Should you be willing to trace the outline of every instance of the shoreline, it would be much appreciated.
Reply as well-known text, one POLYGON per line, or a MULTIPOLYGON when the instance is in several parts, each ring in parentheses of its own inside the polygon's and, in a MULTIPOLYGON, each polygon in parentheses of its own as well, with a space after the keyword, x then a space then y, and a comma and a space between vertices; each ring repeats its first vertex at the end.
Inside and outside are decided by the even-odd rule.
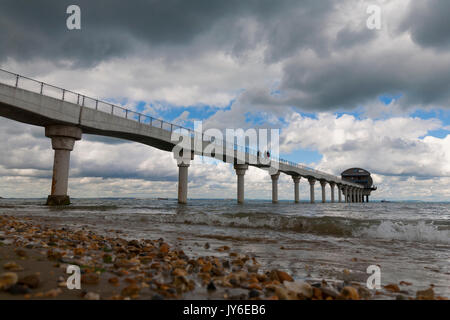
MULTIPOLYGON (((226 245, 214 249, 210 255, 188 255, 178 248, 177 244, 168 243, 163 239, 126 240, 120 237, 120 231, 111 229, 107 236, 92 231, 85 227, 81 228, 57 227, 34 221, 32 217, 15 218, 4 214, 0 219, 0 299, 89 299, 93 300, 106 299, 110 300, 135 299, 267 299, 271 300, 298 299, 328 300, 343 299, 365 299, 369 300, 390 299, 447 299, 435 295, 432 287, 417 291, 414 295, 405 289, 410 284, 402 281, 397 284, 389 284, 380 290, 370 290, 360 283, 338 279, 333 284, 328 281, 314 282, 295 280, 284 270, 263 270, 256 259, 235 251, 226 245), (65 272, 68 265, 78 265, 81 270, 81 289, 68 290, 66 280, 70 275, 65 272)), ((182 238, 176 240, 183 242, 182 238)))

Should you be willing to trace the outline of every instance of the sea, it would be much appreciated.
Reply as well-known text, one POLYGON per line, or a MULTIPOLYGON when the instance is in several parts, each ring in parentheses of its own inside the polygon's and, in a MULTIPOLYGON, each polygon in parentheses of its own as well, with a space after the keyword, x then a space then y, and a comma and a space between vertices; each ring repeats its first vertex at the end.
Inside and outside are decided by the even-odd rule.
POLYGON ((73 199, 70 206, 62 208, 45 207, 45 199, 0 199, 0 215, 29 216, 36 220, 60 227, 84 228, 112 236, 118 236, 129 239, 163 239, 192 256, 201 255, 228 256, 229 252, 220 252, 215 249, 225 245, 231 247, 231 251, 249 255, 259 261, 262 270, 282 269, 290 273, 296 280, 321 281, 355 281, 364 284, 371 275, 370 266, 379 266, 380 286, 403 283, 402 289, 411 293, 433 286, 435 293, 450 298, 450 203, 400 202, 339 203, 314 204, 304 203, 295 204, 291 201, 281 201, 277 204, 260 200, 247 200, 244 205, 238 205, 235 200, 225 199, 205 200, 191 199, 187 205, 179 205, 175 199, 109 199, 73 199))

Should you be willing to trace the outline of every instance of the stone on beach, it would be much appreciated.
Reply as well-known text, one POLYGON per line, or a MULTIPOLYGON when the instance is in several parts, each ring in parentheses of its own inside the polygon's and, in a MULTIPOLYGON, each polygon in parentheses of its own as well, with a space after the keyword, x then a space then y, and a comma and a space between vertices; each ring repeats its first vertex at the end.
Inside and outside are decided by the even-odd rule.
POLYGON ((92 292, 88 292, 85 296, 84 294, 84 299, 89 300, 100 300, 100 295, 97 293, 92 292))
POLYGON ((288 281, 284 281, 284 285, 291 293, 291 297, 293 293, 294 297, 296 295, 300 298, 305 298, 310 299, 313 295, 313 290, 310 284, 303 282, 298 281, 292 282, 288 281))
POLYGON ((10 272, 6 272, 1 274, 0 275, 0 290, 5 290, 16 284, 18 281, 18 276, 16 273, 10 272))
POLYGON ((19 271, 23 271, 23 267, 22 267, 15 262, 11 261, 13 262, 8 262, 3 265, 3 267, 5 270, 18 272, 19 271))
POLYGON ((24 285, 25 285, 31 289, 35 289, 39 287, 40 283, 40 275, 39 273, 35 273, 33 274, 27 275, 21 278, 20 279, 18 283, 24 285))
POLYGON ((420 290, 416 292, 416 298, 420 300, 432 300, 435 298, 435 294, 433 288, 429 287, 431 288, 429 288, 425 290, 420 290))
POLYGON ((294 281, 292 277, 287 273, 283 271, 279 270, 272 270, 269 276, 271 280, 275 280, 281 282, 279 283, 283 283, 285 281, 290 281, 290 282, 294 281))
POLYGON ((359 300, 360 298, 358 292, 355 288, 350 286, 347 286, 342 289, 341 293, 338 298, 346 300, 359 300))

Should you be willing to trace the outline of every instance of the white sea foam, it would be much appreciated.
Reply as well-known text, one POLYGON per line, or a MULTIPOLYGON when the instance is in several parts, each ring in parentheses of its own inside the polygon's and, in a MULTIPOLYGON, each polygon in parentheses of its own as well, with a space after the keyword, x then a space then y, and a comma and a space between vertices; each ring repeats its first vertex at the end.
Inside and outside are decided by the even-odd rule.
POLYGON ((430 242, 435 242, 447 244, 450 244, 450 230, 439 230, 438 227, 430 223, 426 224, 423 220, 416 223, 410 223, 406 224, 401 222, 395 222, 388 220, 381 222, 378 226, 374 226, 355 232, 355 236, 359 236, 367 238, 392 239, 409 241, 430 242))

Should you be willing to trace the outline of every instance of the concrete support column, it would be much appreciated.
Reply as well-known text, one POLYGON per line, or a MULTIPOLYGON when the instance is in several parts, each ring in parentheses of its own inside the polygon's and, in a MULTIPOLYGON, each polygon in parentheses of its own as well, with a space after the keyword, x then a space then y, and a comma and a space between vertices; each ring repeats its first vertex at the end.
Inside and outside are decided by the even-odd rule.
POLYGON ((354 202, 353 199, 354 201, 353 196, 353 188, 349 187, 349 203, 353 203, 354 202))
POLYGON ((187 202, 188 186, 188 168, 191 165, 183 162, 178 164, 179 171, 178 190, 178 203, 181 204, 186 204, 187 202))
POLYGON ((342 201, 342 186, 341 184, 337 184, 338 194, 338 202, 341 203, 342 201))
POLYGON ((292 176, 292 178, 294 182, 294 198, 295 203, 299 203, 300 202, 299 193, 299 184, 301 177, 299 176, 292 176))
POLYGON ((323 180, 320 181, 321 186, 322 196, 322 203, 325 203, 326 201, 326 190, 325 188, 327 184, 327 181, 323 180))
POLYGON ((310 186, 310 201, 311 203, 315 203, 314 185, 315 185, 316 180, 313 178, 308 178, 308 179, 310 186))
POLYGON ((47 205, 70 205, 70 198, 68 195, 68 183, 70 164, 70 153, 74 147, 75 141, 80 140, 82 136, 82 130, 78 127, 58 125, 53 125, 45 128, 45 136, 52 139, 52 147, 55 151, 54 155, 53 174, 52 180, 51 195, 48 196, 47 205))
POLYGON ((359 189, 359 202, 362 203, 363 202, 363 198, 362 191, 363 190, 359 189))
POLYGON ((248 168, 248 164, 236 164, 235 163, 234 168, 236 170, 237 180, 237 201, 240 205, 244 203, 244 177, 245 173, 248 168))
POLYGON ((369 203, 369 195, 367 195, 366 198, 366 202, 369 203))
POLYGON ((272 185, 272 203, 278 203, 278 181, 280 174, 281 173, 277 173, 273 175, 271 175, 272 185))
POLYGON ((331 198, 331 203, 334 203, 335 202, 334 189, 336 184, 334 182, 330 182, 331 198))

